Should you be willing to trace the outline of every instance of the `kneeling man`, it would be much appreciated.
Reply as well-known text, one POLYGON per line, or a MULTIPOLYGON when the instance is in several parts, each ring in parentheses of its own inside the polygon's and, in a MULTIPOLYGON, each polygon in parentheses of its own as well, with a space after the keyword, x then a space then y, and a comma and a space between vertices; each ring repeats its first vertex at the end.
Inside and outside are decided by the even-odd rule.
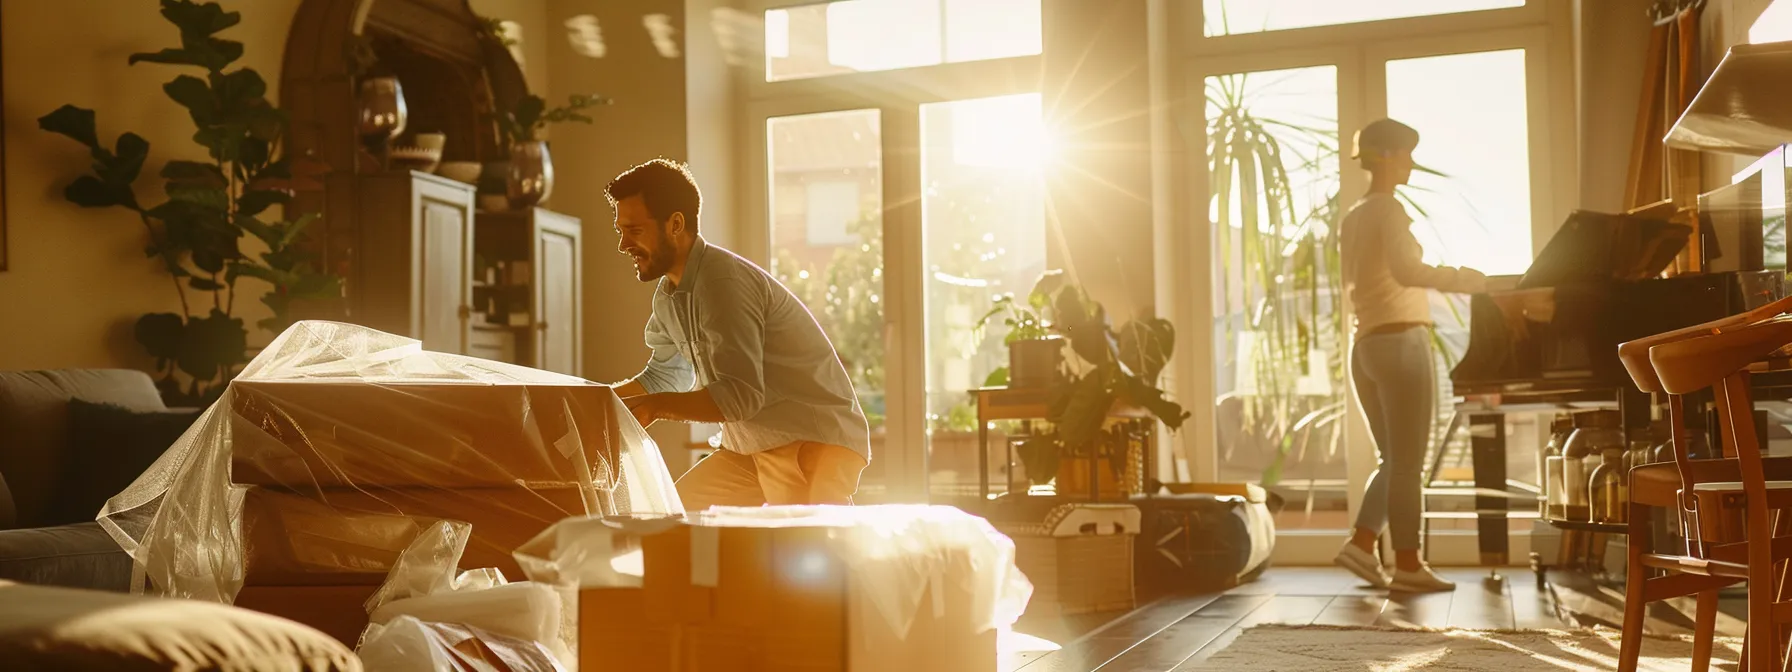
POLYGON ((615 388, 644 427, 660 420, 722 424, 723 449, 696 464, 676 482, 686 510, 695 512, 717 505, 850 504, 869 456, 869 429, 847 374, 825 333, 801 301, 760 267, 725 249, 706 243, 698 232, 702 198, 693 177, 683 164, 658 158, 626 170, 608 185, 606 194, 615 211, 620 252, 632 258, 636 275, 642 282, 657 282, 644 337, 653 354, 642 373, 615 388))

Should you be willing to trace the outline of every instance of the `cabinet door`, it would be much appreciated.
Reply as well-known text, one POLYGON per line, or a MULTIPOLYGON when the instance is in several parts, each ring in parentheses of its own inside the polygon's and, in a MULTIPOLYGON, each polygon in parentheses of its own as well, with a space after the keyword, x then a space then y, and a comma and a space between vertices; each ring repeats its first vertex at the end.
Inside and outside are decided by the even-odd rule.
POLYGON ((534 254, 536 259, 535 298, 537 368, 569 375, 582 376, 581 236, 578 221, 540 212, 537 216, 534 254))
POLYGON ((419 183, 417 194, 420 224, 419 258, 420 302, 416 307, 420 338, 426 350, 459 354, 467 354, 469 346, 473 231, 471 194, 419 183))

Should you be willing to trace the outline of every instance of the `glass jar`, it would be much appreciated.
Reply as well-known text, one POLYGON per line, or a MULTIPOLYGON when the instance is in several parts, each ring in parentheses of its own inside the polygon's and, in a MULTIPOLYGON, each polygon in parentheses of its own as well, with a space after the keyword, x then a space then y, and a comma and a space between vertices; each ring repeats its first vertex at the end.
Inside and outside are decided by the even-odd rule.
POLYGON ((1588 521, 1594 523, 1624 523, 1626 518, 1627 492, 1623 462, 1625 450, 1613 448, 1603 452, 1601 462, 1589 475, 1589 488, 1591 509, 1588 521))
POLYGON ((1564 517, 1569 520, 1584 521, 1591 519, 1590 472, 1603 462, 1605 452, 1609 450, 1623 451, 1625 443, 1620 414, 1614 410, 1591 410, 1573 414, 1575 428, 1564 447, 1563 479, 1567 492, 1567 500, 1564 517))
POLYGON ((1566 490, 1563 486, 1563 448, 1573 429, 1572 419, 1566 415, 1558 415, 1551 424, 1551 434, 1542 452, 1543 456, 1540 513, 1546 520, 1561 520, 1567 502, 1566 490))

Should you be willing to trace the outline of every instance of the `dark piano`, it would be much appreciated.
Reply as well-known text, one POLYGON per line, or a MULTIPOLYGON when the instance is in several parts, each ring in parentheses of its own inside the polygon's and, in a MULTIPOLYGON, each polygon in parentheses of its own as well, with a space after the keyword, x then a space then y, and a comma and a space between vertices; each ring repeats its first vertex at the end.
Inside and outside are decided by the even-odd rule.
MULTIPOLYGON (((1747 271, 1660 277, 1687 244, 1691 227, 1655 219, 1581 211, 1573 213, 1521 277, 1490 279, 1490 285, 1509 287, 1470 297, 1470 344, 1451 374, 1455 394, 1466 399, 1477 489, 1507 491, 1503 406, 1564 406, 1577 402, 1616 402, 1627 427, 1646 426, 1650 399, 1635 387, 1617 357, 1617 346, 1623 342, 1744 312, 1784 296, 1784 270, 1747 271)), ((1477 496, 1480 548, 1484 562, 1504 564, 1507 554, 1506 498, 1477 496)))

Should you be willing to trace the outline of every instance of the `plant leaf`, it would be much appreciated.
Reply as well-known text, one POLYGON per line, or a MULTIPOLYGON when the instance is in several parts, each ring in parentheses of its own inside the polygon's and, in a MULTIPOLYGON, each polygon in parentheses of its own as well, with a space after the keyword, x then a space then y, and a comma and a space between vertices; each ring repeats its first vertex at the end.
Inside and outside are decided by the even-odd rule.
POLYGON ((134 333, 136 341, 143 346, 149 354, 159 360, 172 360, 178 357, 181 342, 185 329, 185 324, 181 316, 171 313, 152 313, 141 316, 135 324, 134 333))
POLYGON ((177 160, 168 162, 160 172, 160 176, 185 188, 205 188, 222 189, 228 185, 228 181, 217 165, 209 163, 177 160))
POLYGON ((116 152, 112 160, 106 163, 102 168, 100 177, 109 183, 127 188, 136 180, 148 155, 149 145, 145 139, 133 133, 128 132, 119 136, 115 144, 116 152))
POLYGON ((96 117, 92 110, 66 104, 37 119, 40 129, 69 137, 92 149, 99 149, 96 131, 96 117))
POLYGON ((66 187, 63 193, 66 199, 83 207, 108 207, 116 205, 134 205, 134 196, 128 188, 106 183, 91 175, 83 175, 66 187))
POLYGON ((170 98, 187 109, 194 123, 202 129, 221 122, 218 98, 206 81, 189 75, 181 75, 164 85, 163 89, 170 98))
POLYGON ((234 318, 215 308, 206 318, 190 318, 177 360, 181 369, 198 380, 209 380, 238 363, 244 361, 247 347, 247 336, 243 321, 239 318, 234 318))
POLYGON ((290 202, 290 196, 283 192, 270 189, 252 189, 244 192, 237 202, 239 216, 248 217, 253 217, 260 214, 273 205, 283 205, 290 202))

